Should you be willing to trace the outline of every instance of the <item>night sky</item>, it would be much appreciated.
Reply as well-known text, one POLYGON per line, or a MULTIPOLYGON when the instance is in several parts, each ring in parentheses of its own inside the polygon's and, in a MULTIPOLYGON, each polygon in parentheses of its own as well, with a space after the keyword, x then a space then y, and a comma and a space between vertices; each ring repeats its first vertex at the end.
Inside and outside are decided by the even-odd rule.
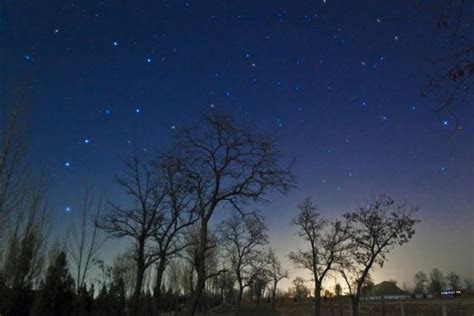
MULTIPOLYGON (((33 168, 46 170, 52 181, 50 199, 55 219, 54 230, 58 236, 74 218, 82 188, 91 185, 109 199, 122 201, 124 197, 112 181, 121 169, 121 160, 131 152, 131 141, 135 136, 145 154, 167 149, 175 128, 195 122, 200 113, 213 108, 232 113, 241 122, 278 136, 280 146, 289 158, 294 157, 298 188, 286 196, 274 196, 262 209, 270 228, 271 243, 282 257, 300 245, 289 222, 297 211, 296 206, 305 196, 312 195, 322 214, 329 217, 337 216, 379 193, 386 193, 420 207, 421 222, 413 242, 393 252, 383 270, 377 269, 373 275, 376 282, 391 278, 410 284, 414 273, 421 269, 428 271, 436 267, 447 273, 453 271, 464 277, 474 277, 474 184, 474 108, 472 102, 455 106, 461 128, 448 113, 436 113, 437 99, 420 97, 432 61, 447 52, 451 43, 438 32, 433 12, 417 11, 411 1, 349 1, 335 0, 289 1, 23 1, 3 1, 1 8, 1 108, 11 97, 11 83, 23 78, 32 78, 29 98, 31 109, 29 150, 33 168)), ((283 258, 293 277, 304 272, 293 270, 287 258, 283 258)), ((105 252, 124 251, 112 242, 105 252)))

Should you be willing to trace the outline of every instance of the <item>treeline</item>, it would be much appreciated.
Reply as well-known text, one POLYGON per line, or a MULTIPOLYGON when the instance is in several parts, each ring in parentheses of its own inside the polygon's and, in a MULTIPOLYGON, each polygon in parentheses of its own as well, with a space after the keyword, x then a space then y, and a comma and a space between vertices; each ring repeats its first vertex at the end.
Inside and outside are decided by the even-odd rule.
MULTIPOLYGON (((241 125, 228 115, 214 110, 203 115, 197 126, 175 130, 173 143, 168 150, 152 154, 142 151, 135 142, 132 153, 115 180, 129 200, 122 204, 110 197, 93 196, 92 190, 85 190, 75 214, 77 218, 69 229, 66 237, 55 243, 51 243, 50 211, 48 205, 47 179, 34 180, 34 173, 28 171, 21 107, 15 105, 5 118, 1 137, 0 176, 1 255, 0 268, 0 315, 158 315, 171 311, 194 315, 218 305, 234 305, 238 315, 243 298, 258 304, 265 299, 272 302, 273 309, 279 296, 277 285, 289 275, 269 244, 265 220, 256 207, 267 199, 269 194, 285 194, 295 187, 295 177, 273 138, 241 125), (107 265, 101 255, 106 239, 117 239, 126 248, 107 265), (224 220, 214 225, 216 211, 224 215, 224 220)), ((409 241, 414 233, 416 208, 397 203, 388 195, 381 195, 336 219, 323 218, 309 197, 299 205, 299 212, 292 222, 308 247, 288 254, 297 267, 308 269, 313 275, 315 315, 319 315, 324 280, 332 273, 342 276, 352 303, 353 315, 358 316, 359 302, 372 269, 377 265, 382 266, 390 250, 409 241)), ((294 297, 301 297, 303 287, 295 283, 294 297)))

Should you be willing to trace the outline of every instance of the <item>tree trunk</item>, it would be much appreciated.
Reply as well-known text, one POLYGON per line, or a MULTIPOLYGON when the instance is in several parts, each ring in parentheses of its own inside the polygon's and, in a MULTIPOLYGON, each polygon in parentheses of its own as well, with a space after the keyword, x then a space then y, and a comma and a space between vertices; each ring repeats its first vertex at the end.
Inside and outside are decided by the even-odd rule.
POLYGON ((359 305, 360 297, 358 293, 357 295, 353 296, 352 301, 352 316, 358 316, 359 314, 359 305))
POLYGON ((319 283, 317 282, 315 282, 315 291, 314 310, 314 315, 316 316, 320 316, 321 304, 321 287, 319 283))
POLYGON ((276 310, 275 305, 276 307, 276 287, 275 285, 272 289, 272 311, 275 311, 276 310))
POLYGON ((157 267, 156 272, 156 278, 154 294, 155 302, 155 315, 158 316, 160 315, 161 294, 161 288, 164 272, 166 267, 165 263, 166 264, 165 260, 161 259, 157 267))
POLYGON ((140 296, 143 284, 143 280, 145 271, 144 248, 144 243, 140 243, 137 255, 137 261, 136 282, 133 296, 132 305, 132 315, 138 315, 140 296))
POLYGON ((207 221, 203 220, 202 219, 199 238, 199 251, 196 259, 197 281, 196 287, 189 300, 187 310, 187 315, 194 316, 196 312, 201 296, 205 287, 206 279, 206 275, 205 262, 206 258, 207 238, 207 221))
POLYGON ((239 283, 238 295, 236 303, 236 315, 239 315, 241 303, 243 295, 243 287, 241 279, 238 283, 239 283))

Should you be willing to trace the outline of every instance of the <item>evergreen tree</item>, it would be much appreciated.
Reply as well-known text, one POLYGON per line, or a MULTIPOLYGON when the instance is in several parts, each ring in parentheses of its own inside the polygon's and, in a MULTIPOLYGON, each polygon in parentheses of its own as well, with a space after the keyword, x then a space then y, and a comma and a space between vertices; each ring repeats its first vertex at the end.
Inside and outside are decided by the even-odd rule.
POLYGON ((39 296, 34 311, 34 315, 41 315, 64 316, 71 315, 74 298, 74 281, 68 270, 66 255, 62 250, 55 259, 53 263, 48 268, 45 280, 40 290, 39 296))

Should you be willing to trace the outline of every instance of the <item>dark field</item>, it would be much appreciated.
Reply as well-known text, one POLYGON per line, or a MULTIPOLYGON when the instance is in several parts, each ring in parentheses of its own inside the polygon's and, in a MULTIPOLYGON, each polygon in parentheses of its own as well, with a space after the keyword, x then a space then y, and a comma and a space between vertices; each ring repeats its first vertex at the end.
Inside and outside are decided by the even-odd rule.
MULTIPOLYGON (((405 316, 443 316, 442 309, 443 302, 446 312, 446 316, 474 316, 474 298, 465 298, 463 299, 435 300, 413 301, 409 300, 403 302, 405 316)), ((312 303, 286 303, 277 305, 277 312, 272 312, 269 304, 263 304, 259 306, 252 305, 243 306, 240 316, 269 316, 273 315, 282 316, 308 316, 313 315, 312 303)), ((377 316, 381 315, 392 316, 399 316, 403 315, 401 311, 399 302, 385 302, 385 314, 383 311, 383 305, 379 302, 364 302, 361 306, 361 316, 377 316)), ((322 312, 322 316, 350 316, 350 305, 346 302, 340 302, 336 301, 332 303, 329 302, 323 303, 322 312)), ((232 307, 219 307, 201 316, 233 316, 234 314, 232 307)))

